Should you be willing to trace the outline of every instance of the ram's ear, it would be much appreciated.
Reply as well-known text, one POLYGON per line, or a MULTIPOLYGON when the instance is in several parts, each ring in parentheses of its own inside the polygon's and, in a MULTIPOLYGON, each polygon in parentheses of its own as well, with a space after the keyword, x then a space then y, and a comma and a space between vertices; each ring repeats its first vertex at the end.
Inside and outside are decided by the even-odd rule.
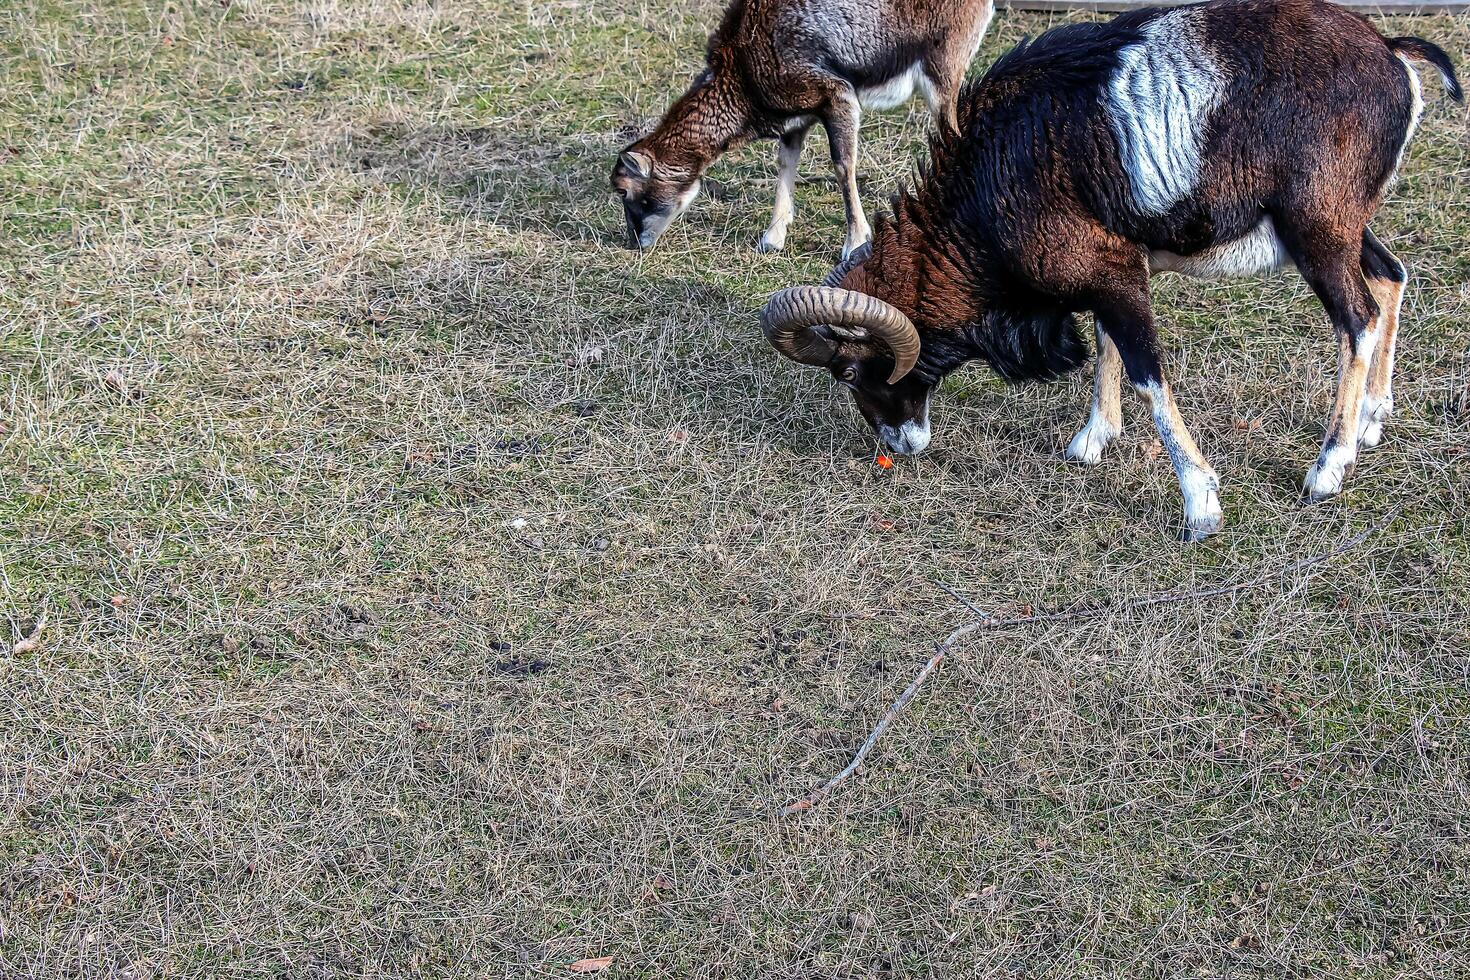
POLYGON ((653 160, 651 156, 641 151, 628 150, 621 153, 619 159, 620 165, 627 174, 640 180, 646 180, 650 176, 653 164, 653 160))

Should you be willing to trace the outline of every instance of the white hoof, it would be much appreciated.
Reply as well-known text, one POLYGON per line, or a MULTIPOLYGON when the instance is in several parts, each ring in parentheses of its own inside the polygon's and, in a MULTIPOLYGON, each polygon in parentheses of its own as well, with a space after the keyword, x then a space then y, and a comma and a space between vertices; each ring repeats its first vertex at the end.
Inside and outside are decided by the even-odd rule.
POLYGON ((773 227, 764 232, 758 244, 758 251, 762 253, 771 253, 778 252, 784 248, 787 232, 785 228, 778 229, 773 227))
POLYGON ((1370 448, 1376 446, 1381 442, 1383 426, 1392 413, 1393 404, 1390 397, 1377 402, 1365 401, 1361 413, 1358 435, 1359 446, 1370 448))
POLYGON ((1217 488, 1211 487, 1198 495, 1194 501, 1186 500, 1185 525, 1182 537, 1185 542, 1197 542, 1218 531, 1223 527, 1223 512, 1219 501, 1217 488))
POLYGON ((1065 451, 1066 457, 1073 461, 1089 465, 1099 462, 1106 447, 1118 434, 1111 426, 1099 420, 1092 420, 1070 441, 1065 451))
POLYGON ((1354 460, 1341 451, 1335 449, 1322 454, 1309 471, 1304 482, 1304 491, 1309 501, 1319 501, 1338 494, 1342 490, 1354 460))
POLYGON ((1223 526, 1223 514, 1216 514, 1207 517, 1187 518, 1182 535, 1182 540, 1187 543, 1197 543, 1220 530, 1223 526))

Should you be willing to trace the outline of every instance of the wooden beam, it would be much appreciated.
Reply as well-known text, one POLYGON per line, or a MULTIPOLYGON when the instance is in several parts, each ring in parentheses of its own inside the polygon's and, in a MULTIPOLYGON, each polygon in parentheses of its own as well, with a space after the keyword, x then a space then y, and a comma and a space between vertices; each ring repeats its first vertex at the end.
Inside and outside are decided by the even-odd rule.
MULTIPOLYGON (((997 6, 1010 9, 1038 11, 1069 11, 1076 10, 1113 13, 1155 6, 1178 6, 1198 0, 998 0, 997 6)), ((1364 13, 1385 15, 1444 14, 1470 12, 1470 0, 1338 0, 1341 6, 1364 13)))

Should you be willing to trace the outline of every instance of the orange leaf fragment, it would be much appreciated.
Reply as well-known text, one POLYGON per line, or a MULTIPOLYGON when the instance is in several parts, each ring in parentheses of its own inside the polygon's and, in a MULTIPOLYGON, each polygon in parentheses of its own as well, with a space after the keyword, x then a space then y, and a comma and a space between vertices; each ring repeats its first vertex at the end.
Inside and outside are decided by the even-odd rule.
POLYGON ((613 955, 579 960, 569 965, 569 971, 579 973, 588 973, 600 971, 612 965, 614 959, 613 955))

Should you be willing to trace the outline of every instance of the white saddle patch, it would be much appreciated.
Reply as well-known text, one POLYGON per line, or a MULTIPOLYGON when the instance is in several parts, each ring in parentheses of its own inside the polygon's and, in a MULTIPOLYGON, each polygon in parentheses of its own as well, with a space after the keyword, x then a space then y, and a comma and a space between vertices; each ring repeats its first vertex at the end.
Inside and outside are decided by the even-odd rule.
POLYGON ((1149 252, 1150 272, 1172 271, 1202 279, 1224 279, 1256 275, 1277 270, 1289 264, 1291 260, 1275 229, 1272 219, 1266 216, 1244 236, 1185 257, 1164 250, 1149 252))
POLYGON ((1143 28, 1144 40, 1121 49, 1120 62, 1105 94, 1105 108, 1138 209, 1145 213, 1161 214, 1194 191, 1199 179, 1202 146, 1211 113, 1219 101, 1225 85, 1225 75, 1204 44, 1197 12, 1186 9, 1162 15, 1143 28))

